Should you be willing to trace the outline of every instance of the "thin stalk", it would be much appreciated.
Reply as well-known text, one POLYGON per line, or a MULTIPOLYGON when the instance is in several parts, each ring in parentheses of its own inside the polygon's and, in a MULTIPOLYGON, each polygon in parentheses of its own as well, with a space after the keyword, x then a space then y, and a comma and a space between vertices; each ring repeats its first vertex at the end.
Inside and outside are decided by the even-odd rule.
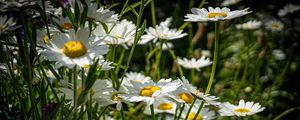
POLYGON ((153 104, 151 105, 150 106, 151 112, 152 120, 156 120, 155 113, 154 112, 154 108, 153 104))
POLYGON ((188 35, 189 39, 189 44, 188 53, 188 57, 192 57, 193 55, 193 51, 194 47, 193 42, 193 28, 191 24, 188 25, 188 29, 189 37, 188 35))
MULTIPOLYGON (((155 57, 156 58, 155 65, 155 71, 154 69, 155 73, 153 73, 154 78, 156 78, 156 80, 159 80, 161 76, 159 75, 161 74, 160 69, 160 64, 162 51, 163 50, 159 49, 155 57)), ((161 44, 163 44, 162 42, 161 44)))
POLYGON ((197 98, 195 97, 194 97, 192 102, 189 108, 184 120, 188 120, 187 119, 191 110, 194 105, 197 98))
POLYGON ((176 118, 178 111, 179 108, 178 105, 177 103, 176 108, 174 116, 174 119, 172 120, 176 120, 177 116, 176 118))
POLYGON ((209 82, 206 89, 205 94, 208 94, 209 93, 212 86, 212 85, 214 78, 215 73, 217 65, 218 55, 219 44, 220 28, 220 22, 218 21, 216 22, 215 23, 215 42, 214 40, 215 46, 214 51, 213 64, 211 73, 209 82))
POLYGON ((117 67, 116 66, 115 73, 117 74, 119 72, 120 68, 121 65, 124 58, 124 57, 126 50, 127 49, 122 48, 121 54, 120 54, 117 67))
POLYGON ((195 85, 194 74, 195 76, 195 69, 191 69, 190 72, 190 78, 192 85, 195 85))
POLYGON ((180 119, 185 106, 183 103, 178 116, 177 119, 178 120, 180 119))
POLYGON ((124 110, 122 106, 120 113, 121 113, 121 116, 122 120, 125 120, 124 110))
POLYGON ((173 50, 171 50, 168 46, 168 50, 174 61, 176 62, 180 76, 181 79, 184 75, 183 74, 183 72, 181 67, 177 62, 177 58, 173 50))
POLYGON ((281 120, 279 119, 285 115, 287 115, 287 114, 296 110, 299 110, 300 108, 300 106, 297 107, 288 109, 274 118, 273 120, 281 120))
POLYGON ((155 29, 156 24, 156 20, 155 7, 155 0, 151 0, 151 11, 152 21, 152 25, 155 29))
MULTIPOLYGON (((144 5, 144 0, 141 0, 142 3, 141 4, 139 12, 139 16, 138 16, 136 25, 136 29, 135 34, 136 32, 133 45, 130 51, 130 52, 126 66, 126 68, 123 73, 122 78, 120 82, 120 84, 121 84, 126 73, 128 69, 128 67, 131 61, 133 54, 135 50, 135 48, 138 42, 138 34, 137 34, 139 31, 140 24, 141 22, 142 14, 144 10, 145 6, 144 5)), ((119 84, 117 89, 119 89, 120 85, 119 84)))
MULTIPOLYGON (((73 96, 74 108, 72 109, 78 109, 76 108, 77 106, 77 78, 76 80, 77 76, 77 70, 76 65, 74 66, 72 71, 70 71, 73 76, 72 77, 73 82, 72 80, 73 84, 73 96)), ((74 117, 72 118, 76 119, 76 114, 77 116, 76 112, 74 115, 73 113, 74 117)))
POLYGON ((193 119, 193 120, 197 120, 196 119, 198 116, 200 112, 204 105, 204 102, 202 101, 199 108, 196 113, 193 119))

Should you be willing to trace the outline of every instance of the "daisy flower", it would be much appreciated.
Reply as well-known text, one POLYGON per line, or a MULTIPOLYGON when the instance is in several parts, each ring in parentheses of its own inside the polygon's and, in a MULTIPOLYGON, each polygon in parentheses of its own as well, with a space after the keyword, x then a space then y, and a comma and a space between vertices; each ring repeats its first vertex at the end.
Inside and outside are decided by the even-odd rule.
POLYGON ((55 21, 61 28, 65 30, 69 30, 73 28, 73 26, 69 18, 67 17, 61 17, 57 19, 54 19, 54 23, 55 21))
POLYGON ((204 92, 199 92, 195 94, 197 95, 196 96, 201 100, 205 102, 205 104, 217 106, 219 106, 221 103, 217 101, 216 100, 220 99, 218 97, 207 94, 202 93, 204 92))
POLYGON ((163 43, 161 46, 161 42, 157 42, 156 45, 157 47, 163 50, 166 50, 171 49, 175 46, 173 44, 168 42, 167 43, 163 43))
POLYGON ((96 36, 100 38, 101 39, 103 39, 106 44, 111 44, 122 45, 126 48, 127 48, 125 44, 130 41, 134 41, 134 39, 136 27, 132 22, 126 20, 122 20, 122 21, 116 24, 107 24, 108 26, 108 30, 112 30, 108 33, 106 32, 102 25, 97 26, 94 32, 96 36))
MULTIPOLYGON (((98 63, 97 68, 98 66, 99 70, 103 71, 107 71, 112 69, 115 67, 111 65, 114 63, 106 60, 105 59, 103 56, 98 56, 98 63)), ((85 64, 84 67, 85 73, 87 74, 90 67, 90 65, 89 64, 85 64)))
POLYGON ((278 49, 274 49, 276 50, 272 50, 272 53, 275 59, 278 60, 284 60, 286 57, 286 55, 282 50, 278 49))
POLYGON ((0 15, 0 34, 1 34, 9 30, 14 26, 15 26, 16 23, 11 16, 10 18, 7 16, 0 15))
POLYGON ((240 104, 236 106, 236 105, 231 104, 228 102, 221 104, 221 109, 219 111, 222 117, 223 116, 235 116, 233 115, 239 116, 243 116, 252 115, 262 111, 266 108, 264 107, 260 107, 262 106, 258 103, 250 102, 246 102, 246 104, 244 100, 240 100, 239 103, 240 104))
POLYGON ((118 111, 120 111, 122 107, 122 103, 123 99, 119 96, 119 94, 123 94, 125 93, 121 87, 120 90, 120 91, 114 89, 112 85, 111 80, 98 80, 96 81, 101 81, 103 82, 98 82, 94 84, 95 88, 98 88, 92 90, 96 93, 94 94, 93 95, 93 100, 97 102, 100 106, 105 106, 113 104, 116 104, 116 107, 118 111))
POLYGON ((193 58, 190 60, 186 59, 188 58, 182 58, 184 59, 177 58, 177 60, 178 64, 182 66, 187 69, 193 69, 200 70, 200 68, 202 68, 212 64, 212 62, 208 59, 210 58, 205 58, 203 55, 201 58, 197 60, 194 58, 193 58))
MULTIPOLYGON (((43 46, 46 49, 40 51, 41 55, 45 58, 50 60, 51 61, 56 61, 56 67, 66 66, 70 68, 71 68, 76 65, 83 67, 86 65, 90 65, 94 58, 95 57, 106 54, 108 51, 108 46, 106 45, 98 45, 97 46, 98 42, 92 43, 96 37, 92 34, 90 38, 89 35, 90 31, 86 28, 87 29, 81 29, 76 32, 72 30, 67 34, 63 34, 63 33, 53 36, 49 43, 43 46)), ((102 41, 97 41, 100 42, 102 41)))
POLYGON ((184 109, 183 114, 181 117, 184 119, 185 118, 187 114, 188 114, 188 118, 187 119, 187 120, 191 120, 195 119, 195 116, 196 118, 196 120, 211 120, 216 118, 216 113, 213 111, 212 111, 205 107, 203 107, 198 115, 196 116, 196 114, 200 106, 200 104, 194 104, 194 105, 191 110, 189 114, 188 113, 188 109, 189 109, 189 106, 185 106, 188 107, 184 109))
POLYGON ((217 7, 215 8, 209 7, 208 10, 204 8, 200 9, 196 8, 192 8, 191 10, 192 14, 188 14, 184 17, 186 18, 185 21, 197 22, 214 21, 218 21, 227 20, 235 18, 251 13, 253 11, 246 11, 250 8, 248 8, 241 10, 236 10, 232 11, 228 8, 227 7, 221 8, 217 7))
MULTIPOLYGON (((95 3, 89 3, 87 7, 88 7, 87 16, 87 17, 100 22, 105 23, 113 23, 117 21, 118 19, 118 14, 113 14, 116 12, 112 11, 111 11, 102 7, 101 6, 98 10, 98 5, 95 3)), ((84 9, 83 4, 80 8, 81 11, 83 12, 84 9)))
POLYGON ((197 94, 199 91, 191 84, 189 82, 185 77, 182 77, 182 79, 178 79, 173 82, 177 82, 180 83, 180 87, 178 87, 175 91, 171 92, 168 96, 179 103, 187 104, 191 104, 194 98, 193 94, 197 94))
POLYGON ((273 31, 273 32, 280 31, 282 30, 284 26, 282 22, 275 20, 273 20, 266 23, 266 29, 273 31))
POLYGON ((254 21, 249 21, 245 23, 241 24, 237 24, 236 27, 238 29, 251 30, 256 29, 260 27, 262 23, 260 21, 252 20, 254 21))
POLYGON ((228 6, 236 4, 242 0, 224 0, 221 4, 221 6, 228 6))
POLYGON ((169 28, 171 24, 172 18, 167 18, 166 20, 162 22, 158 25, 157 24, 155 28, 151 27, 150 28, 145 30, 147 34, 142 36, 140 42, 139 40, 139 44, 145 44, 150 41, 153 40, 153 42, 155 42, 159 39, 164 40, 172 40, 181 38, 187 35, 186 33, 181 33, 183 32, 182 30, 172 29, 169 28))
POLYGON ((129 74, 128 72, 124 78, 123 77, 122 85, 128 86, 132 86, 133 87, 132 83, 131 85, 132 82, 136 83, 140 83, 144 84, 144 83, 152 81, 151 78, 140 73, 134 72, 129 72, 129 74))
POLYGON ((143 83, 137 82, 131 82, 132 86, 124 86, 129 90, 128 92, 130 93, 120 95, 120 97, 127 101, 132 102, 138 102, 143 101, 147 103, 147 105, 152 105, 158 97, 164 96, 171 92, 175 90, 180 86, 178 82, 172 82, 171 83, 172 79, 161 79, 156 83, 152 81, 143 83))
MULTIPOLYGON (((75 86, 74 88, 73 83, 68 83, 68 81, 67 80, 63 80, 59 82, 61 86, 59 89, 60 92, 62 92, 58 95, 64 95, 66 100, 70 100, 71 105, 73 105, 74 99, 74 92, 75 86)), ((94 84, 91 89, 92 93, 92 98, 96 98, 100 96, 97 95, 101 94, 102 91, 109 88, 109 87, 113 87, 108 85, 110 84, 107 84, 107 80, 96 80, 94 84)), ((84 90, 84 87, 82 85, 82 81, 80 77, 77 78, 76 93, 76 98, 78 98, 83 90, 84 90)))
POLYGON ((277 15, 282 17, 290 13, 293 13, 299 10, 300 10, 300 5, 288 4, 284 6, 282 10, 281 8, 278 13, 279 14, 277 15))
MULTIPOLYGON (((164 113, 175 114, 177 104, 171 101, 166 98, 160 98, 156 100, 154 104, 153 102, 154 109, 154 113, 158 114, 159 113, 164 113)), ((145 113, 149 115, 151 115, 151 111, 150 106, 147 106, 145 110, 145 113)))
MULTIPOLYGON (((50 39, 47 33, 47 30, 45 29, 38 29, 36 32, 36 36, 37 44, 40 45, 49 44, 49 41, 50 39)), ((60 32, 60 31, 53 27, 49 27, 49 33, 51 37, 54 35, 59 34, 60 32)))

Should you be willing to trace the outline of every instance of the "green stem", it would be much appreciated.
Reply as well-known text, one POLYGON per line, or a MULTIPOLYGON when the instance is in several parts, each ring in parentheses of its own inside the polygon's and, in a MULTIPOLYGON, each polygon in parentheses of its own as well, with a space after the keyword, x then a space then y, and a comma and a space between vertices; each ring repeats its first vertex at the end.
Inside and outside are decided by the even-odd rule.
POLYGON ((196 113, 193 119, 193 120, 197 120, 196 119, 198 116, 200 112, 204 105, 204 102, 202 101, 199 108, 196 113))
POLYGON ((202 0, 198 7, 198 8, 202 8, 206 1, 207 0, 202 0))
POLYGON ((125 117, 123 107, 122 107, 120 112, 121 114, 121 116, 122 120, 125 120, 125 117))
POLYGON ((119 84, 117 88, 118 90, 120 86, 127 71, 128 69, 128 67, 131 61, 133 54, 135 50, 135 48, 137 44, 139 39, 138 40, 139 35, 138 37, 139 29, 140 25, 143 11, 144 11, 145 5, 144 6, 145 2, 144 0, 141 0, 140 10, 139 11, 139 15, 137 19, 136 28, 134 42, 132 47, 130 51, 130 52, 126 66, 126 68, 123 73, 120 83, 120 85, 119 84))
POLYGON ((194 105, 197 98, 195 96, 189 108, 184 120, 188 120, 187 119, 191 110, 194 105))
POLYGON ((155 29, 156 24, 156 20, 155 7, 155 0, 151 0, 151 9, 152 23, 154 25, 152 25, 155 29))
POLYGON ((194 74, 195 76, 195 69, 191 69, 190 72, 190 78, 192 85, 195 85, 194 74))
POLYGON ((177 119, 178 120, 180 119, 185 106, 183 103, 178 116, 177 119))
POLYGON ((177 117, 176 116, 178 112, 179 106, 178 108, 178 104, 177 103, 176 108, 174 116, 174 119, 172 120, 176 120, 177 117))
POLYGON ((154 108, 153 104, 151 105, 150 106, 151 112, 152 120, 156 120, 155 113, 154 112, 154 108))
POLYGON ((121 65, 124 58, 124 57, 126 50, 127 49, 122 48, 121 54, 120 54, 117 67, 115 70, 116 75, 119 71, 120 69, 120 67, 121 65))
POLYGON ((280 114, 273 119, 274 120, 281 120, 279 119, 285 115, 287 115, 287 114, 296 110, 299 110, 300 108, 300 106, 293 108, 291 108, 289 109, 280 114))
POLYGON ((212 84, 213 82, 216 69, 217 66, 218 54, 219 45, 218 45, 220 33, 220 22, 218 21, 216 22, 215 23, 215 42, 214 40, 215 46, 214 51, 213 64, 211 73, 209 82, 206 89, 205 94, 208 94, 209 93, 212 86, 212 84))
POLYGON ((180 78, 182 78, 184 76, 183 73, 181 66, 177 63, 177 59, 175 54, 173 50, 168 47, 168 50, 171 55, 173 59, 176 63, 178 68, 178 70, 180 74, 180 78))
POLYGON ((191 24, 188 25, 189 40, 188 56, 191 57, 193 57, 193 48, 194 50, 193 39, 192 41, 193 37, 193 28, 191 24))

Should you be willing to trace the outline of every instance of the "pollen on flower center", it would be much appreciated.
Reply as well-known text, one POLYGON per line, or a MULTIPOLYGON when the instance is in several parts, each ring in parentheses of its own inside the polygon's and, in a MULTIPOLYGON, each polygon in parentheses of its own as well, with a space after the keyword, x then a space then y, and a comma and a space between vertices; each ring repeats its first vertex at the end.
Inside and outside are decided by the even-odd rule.
POLYGON ((162 36, 166 37, 169 36, 167 33, 163 33, 162 36))
POLYGON ((143 96, 151 97, 153 93, 157 91, 158 90, 160 90, 160 88, 156 86, 148 86, 144 87, 140 92, 140 95, 143 96))
POLYGON ((251 111, 247 108, 237 108, 233 110, 235 111, 233 112, 242 113, 240 114, 245 114, 251 111))
POLYGON ((158 107, 158 109, 163 110, 169 110, 173 108, 172 104, 168 103, 161 103, 158 107))
POLYGON ((118 94, 121 94, 117 92, 114 92, 111 97, 111 100, 117 101, 121 101, 122 100, 121 96, 120 98, 118 94))
POLYGON ((67 56, 71 58, 75 58, 80 57, 86 54, 87 50, 85 46, 82 42, 78 41, 70 41, 66 43, 65 42, 63 49, 62 47, 62 52, 67 56))
POLYGON ((224 12, 218 12, 220 13, 215 12, 217 13, 211 12, 213 13, 208 13, 207 17, 210 18, 222 17, 226 17, 228 15, 224 12))
POLYGON ((82 89, 81 87, 77 87, 76 92, 76 96, 79 97, 80 93, 81 95, 82 89))
POLYGON ((196 116, 197 115, 193 112, 191 112, 188 116, 188 120, 193 120, 195 117, 196 117, 196 119, 197 120, 202 120, 202 116, 199 114, 198 113, 197 118, 196 116))
POLYGON ((0 32, 3 31, 4 27, 4 25, 0 24, 0 32))
POLYGON ((142 81, 140 80, 132 80, 133 82, 142 83, 142 81))
POLYGON ((64 29, 68 30, 72 28, 72 24, 70 23, 65 23, 61 24, 61 27, 64 29))
POLYGON ((115 35, 115 38, 118 39, 123 38, 119 35, 115 35))
POLYGON ((272 24, 272 28, 275 29, 279 28, 279 25, 277 24, 272 24))
POLYGON ((181 93, 177 96, 185 102, 189 104, 191 104, 193 100, 193 96, 188 93, 181 93))
POLYGON ((47 35, 45 35, 43 39, 43 43, 48 44, 49 42, 49 36, 47 35))

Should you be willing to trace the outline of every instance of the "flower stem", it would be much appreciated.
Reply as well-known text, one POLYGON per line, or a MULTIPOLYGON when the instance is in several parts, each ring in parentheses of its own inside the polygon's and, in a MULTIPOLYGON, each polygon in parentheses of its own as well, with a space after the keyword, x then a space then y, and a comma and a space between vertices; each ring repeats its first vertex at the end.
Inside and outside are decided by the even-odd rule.
POLYGON ((183 76, 183 72, 181 66, 177 63, 177 59, 175 54, 173 50, 171 50, 168 46, 168 50, 172 57, 175 62, 176 62, 180 76, 181 79, 183 76))
POLYGON ((195 85, 194 74, 195 76, 195 69, 191 69, 190 72, 190 78, 192 85, 195 85))
POLYGON ((195 102, 197 98, 195 96, 189 108, 184 120, 188 120, 187 119, 191 110, 194 105, 195 102))
POLYGON ((198 116, 200 112, 204 105, 204 102, 202 101, 199 108, 196 113, 194 118, 192 119, 195 120, 196 120, 196 119, 198 116))
POLYGON ((215 23, 215 42, 214 40, 215 46, 214 51, 213 64, 211 73, 210 77, 209 82, 206 89, 205 94, 208 94, 209 93, 212 86, 212 85, 214 78, 215 73, 217 65, 218 54, 218 50, 219 44, 218 46, 220 31, 220 22, 218 21, 216 22, 215 23))
POLYGON ((178 116, 177 119, 178 120, 181 118, 181 115, 184 109, 185 105, 183 103, 178 116))
POLYGON ((154 106, 152 105, 154 104, 150 105, 151 112, 152 120, 156 120, 154 110, 154 106))
POLYGON ((152 25, 155 29, 156 24, 156 20, 155 7, 155 1, 153 0, 151 0, 151 11, 152 21, 152 25))

